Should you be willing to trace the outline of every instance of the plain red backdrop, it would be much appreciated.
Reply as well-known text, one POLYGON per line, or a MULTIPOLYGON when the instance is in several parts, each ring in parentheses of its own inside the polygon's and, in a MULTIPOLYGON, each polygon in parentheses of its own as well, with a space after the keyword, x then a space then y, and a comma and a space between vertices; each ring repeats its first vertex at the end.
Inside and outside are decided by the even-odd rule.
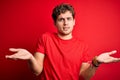
MULTIPOLYGON (((113 56, 118 57, 120 57, 120 35, 119 37, 120 31, 120 1, 118 0, 58 0, 40 0, 0 0, 0 80, 35 80, 40 78, 32 74, 32 73, 29 69, 26 61, 17 61, 7 60, 3 57, 8 54, 13 54, 7 50, 11 47, 20 48, 24 48, 28 50, 32 53, 34 53, 37 42, 38 37, 42 34, 47 31, 51 32, 56 31, 51 16, 52 10, 56 5, 61 3, 64 2, 72 4, 74 6, 76 13, 76 24, 73 34, 88 43, 90 51, 91 51, 90 55, 97 55, 103 52, 110 51, 115 49, 119 52, 113 56)), ((95 76, 91 79, 94 80, 119 80, 120 78, 120 73, 119 75, 120 69, 120 63, 114 63, 110 64, 103 64, 97 69, 95 76)))

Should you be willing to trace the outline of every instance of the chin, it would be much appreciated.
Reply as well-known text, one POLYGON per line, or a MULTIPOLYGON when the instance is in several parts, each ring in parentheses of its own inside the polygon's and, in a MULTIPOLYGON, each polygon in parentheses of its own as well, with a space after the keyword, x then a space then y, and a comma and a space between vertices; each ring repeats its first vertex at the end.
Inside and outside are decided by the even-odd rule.
POLYGON ((65 35, 69 35, 73 33, 69 32, 64 32, 61 34, 65 35))
POLYGON ((59 34, 64 35, 68 35, 72 34, 72 31, 62 31, 60 32, 58 31, 59 34))

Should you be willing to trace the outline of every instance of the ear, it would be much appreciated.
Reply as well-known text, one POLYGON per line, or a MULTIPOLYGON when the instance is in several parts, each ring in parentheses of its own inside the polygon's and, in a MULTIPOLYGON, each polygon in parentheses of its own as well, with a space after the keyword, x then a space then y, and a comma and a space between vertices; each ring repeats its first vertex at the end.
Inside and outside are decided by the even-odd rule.
POLYGON ((55 27, 56 29, 57 27, 56 22, 53 22, 55 27))
POLYGON ((73 24, 75 27, 75 19, 73 19, 73 24))
POLYGON ((54 20, 53 23, 55 27, 56 25, 55 21, 54 20))
POLYGON ((56 23, 54 22, 55 27, 56 25, 56 23))
POLYGON ((53 22, 56 27, 56 22, 54 20, 53 22))

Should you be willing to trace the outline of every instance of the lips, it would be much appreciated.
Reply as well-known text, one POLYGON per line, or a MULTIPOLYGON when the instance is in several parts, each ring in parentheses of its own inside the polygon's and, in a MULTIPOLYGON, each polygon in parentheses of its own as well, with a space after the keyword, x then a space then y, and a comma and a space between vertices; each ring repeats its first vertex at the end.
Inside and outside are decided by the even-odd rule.
POLYGON ((70 27, 63 27, 63 31, 64 30, 66 31, 70 29, 70 27))

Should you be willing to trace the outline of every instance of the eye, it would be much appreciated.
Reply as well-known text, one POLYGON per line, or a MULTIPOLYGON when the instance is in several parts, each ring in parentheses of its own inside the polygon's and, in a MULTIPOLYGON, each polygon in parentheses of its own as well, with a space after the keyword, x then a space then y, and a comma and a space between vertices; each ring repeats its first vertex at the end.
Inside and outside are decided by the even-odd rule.
POLYGON ((67 20, 72 20, 72 18, 70 17, 68 17, 67 20))
POLYGON ((59 18, 58 21, 64 21, 64 18, 59 18))

